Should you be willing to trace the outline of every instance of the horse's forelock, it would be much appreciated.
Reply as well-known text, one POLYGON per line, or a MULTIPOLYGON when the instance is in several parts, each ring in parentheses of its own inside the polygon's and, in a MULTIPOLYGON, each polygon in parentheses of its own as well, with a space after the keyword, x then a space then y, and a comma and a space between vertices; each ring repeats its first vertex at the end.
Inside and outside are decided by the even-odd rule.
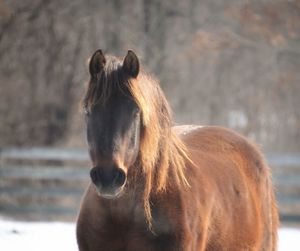
POLYGON ((112 94, 118 92, 124 92, 128 87, 130 81, 128 77, 122 68, 122 62, 118 59, 114 57, 108 57, 107 61, 102 71, 98 73, 96 78, 91 78, 89 82, 85 97, 84 97, 82 106, 86 109, 90 110, 94 106, 97 104, 105 104, 112 94))

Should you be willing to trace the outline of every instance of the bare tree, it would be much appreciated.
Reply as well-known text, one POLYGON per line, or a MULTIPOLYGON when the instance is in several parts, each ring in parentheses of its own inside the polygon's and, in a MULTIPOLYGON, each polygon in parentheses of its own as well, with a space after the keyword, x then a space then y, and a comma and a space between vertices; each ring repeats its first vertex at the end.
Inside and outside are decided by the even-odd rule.
POLYGON ((83 137, 78 133, 82 131, 82 120, 78 111, 78 102, 88 76, 85 63, 93 51, 99 48, 121 57, 125 55, 127 49, 134 49, 141 57, 143 67, 157 76, 171 103, 178 123, 218 124, 228 126, 256 139, 268 151, 280 151, 299 152, 300 132, 299 102, 300 98, 299 83, 300 49, 299 45, 300 1, 269 0, 265 1, 221 1, 217 0, 159 1, 135 0, 131 1, 81 0, 68 1, 32 0, 19 0, 1 1, 0 3, 0 77, 1 81, 0 90, 0 145, 30 145, 61 144, 83 145, 83 137))

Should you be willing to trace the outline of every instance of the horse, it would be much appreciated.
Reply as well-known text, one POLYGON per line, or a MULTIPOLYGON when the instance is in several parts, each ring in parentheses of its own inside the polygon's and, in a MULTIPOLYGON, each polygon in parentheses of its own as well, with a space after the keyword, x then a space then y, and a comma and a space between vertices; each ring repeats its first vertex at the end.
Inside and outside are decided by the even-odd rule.
POLYGON ((277 240, 278 214, 269 167, 257 146, 239 134, 223 127, 187 125, 183 126, 173 126, 171 109, 157 80, 140 68, 140 63, 136 54, 130 49, 123 60, 112 56, 105 56, 101 50, 97 50, 92 56, 89 62, 90 79, 82 103, 86 126, 87 144, 92 166, 90 173, 90 183, 82 200, 77 220, 76 233, 79 251, 161 251, 276 251, 277 240))

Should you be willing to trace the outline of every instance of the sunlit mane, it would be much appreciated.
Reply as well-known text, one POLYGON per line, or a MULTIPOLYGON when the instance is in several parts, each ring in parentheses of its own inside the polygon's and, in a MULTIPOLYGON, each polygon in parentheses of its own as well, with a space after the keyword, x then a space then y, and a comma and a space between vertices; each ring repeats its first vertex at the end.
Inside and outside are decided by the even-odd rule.
POLYGON ((184 145, 178 137, 171 130, 172 124, 170 108, 163 93, 156 80, 141 71, 137 79, 129 78, 122 68, 122 62, 116 58, 109 57, 102 72, 97 76, 97 80, 90 80, 87 91, 83 101, 83 105, 84 109, 91 109, 95 104, 100 103, 104 104, 117 91, 121 91, 126 95, 130 95, 135 101, 141 110, 142 118, 142 127, 140 148, 138 161, 137 165, 142 169, 145 182, 144 191, 144 200, 145 214, 150 225, 151 223, 151 214, 149 198, 151 193, 155 193, 164 192, 172 184, 179 186, 189 186, 185 176, 185 163, 188 159, 184 145))

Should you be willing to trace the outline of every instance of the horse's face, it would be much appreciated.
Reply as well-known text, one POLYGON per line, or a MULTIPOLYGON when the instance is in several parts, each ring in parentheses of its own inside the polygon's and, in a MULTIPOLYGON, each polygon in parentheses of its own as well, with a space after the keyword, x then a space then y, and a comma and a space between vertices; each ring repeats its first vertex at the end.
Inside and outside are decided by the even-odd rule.
MULTIPOLYGON (((87 140, 90 154, 93 165, 90 173, 91 179, 96 188, 99 195, 105 198, 114 198, 121 194, 126 183, 128 168, 134 164, 137 158, 139 150, 140 134, 140 125, 141 121, 139 108, 129 93, 124 93, 120 91, 112 94, 108 100, 104 104, 100 103, 95 105, 86 113, 87 133, 87 140)), ((105 63, 105 59, 101 51, 97 51, 92 58, 90 64, 90 71, 92 76, 101 69, 99 62, 105 63)), ((130 51, 124 61, 123 68, 128 68, 127 71, 131 77, 136 77, 138 74, 133 74, 135 69, 130 69, 138 65, 138 61, 132 65, 133 61, 137 60, 136 56, 130 51)))
POLYGON ((131 100, 123 96, 119 96, 109 101, 104 106, 96 105, 87 116, 87 143, 88 141, 90 155, 94 166, 90 173, 92 181, 96 186, 99 194, 104 197, 113 197, 118 195, 122 190, 126 182, 127 171, 129 167, 133 165, 137 157, 139 149, 140 127, 140 114, 137 105, 131 100))

